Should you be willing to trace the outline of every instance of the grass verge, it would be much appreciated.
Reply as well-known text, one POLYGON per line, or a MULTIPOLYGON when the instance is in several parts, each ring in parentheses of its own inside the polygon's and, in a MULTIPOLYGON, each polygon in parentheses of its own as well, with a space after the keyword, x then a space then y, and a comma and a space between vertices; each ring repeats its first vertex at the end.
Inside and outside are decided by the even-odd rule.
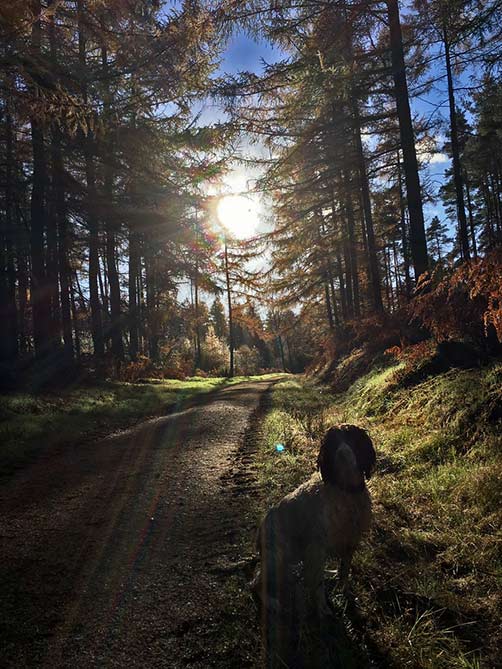
POLYGON ((360 628, 361 641, 374 650, 382 666, 393 668, 462 669, 500 666, 502 608, 500 599, 501 553, 502 464, 500 459, 502 404, 502 364, 479 370, 453 370, 427 379, 411 388, 400 382, 402 365, 392 365, 375 369, 355 382, 345 393, 336 396, 307 380, 289 379, 274 385, 271 409, 264 422, 262 444, 257 456, 262 487, 266 491, 263 507, 269 506, 313 472, 320 438, 326 428, 334 422, 353 422, 368 428, 378 452, 378 469, 370 484, 374 507, 373 531, 355 557, 352 582, 358 603, 358 614, 346 623, 360 628), (285 451, 277 452, 276 444, 284 444, 285 451))
POLYGON ((166 413, 180 403, 201 394, 210 392, 229 385, 251 380, 271 378, 278 375, 240 376, 232 379, 192 377, 185 380, 165 380, 147 379, 141 383, 109 382, 71 388, 55 393, 33 394, 17 393, 0 397, 0 476, 6 476, 25 465, 51 447, 102 437, 117 430, 127 428, 146 418, 166 413))

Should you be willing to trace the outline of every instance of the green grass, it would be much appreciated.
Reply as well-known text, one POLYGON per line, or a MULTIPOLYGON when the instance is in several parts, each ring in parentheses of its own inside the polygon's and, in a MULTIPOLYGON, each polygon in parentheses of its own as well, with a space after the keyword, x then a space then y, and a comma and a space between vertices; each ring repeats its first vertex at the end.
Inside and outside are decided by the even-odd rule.
POLYGON ((271 410, 265 420, 263 443, 258 458, 260 475, 267 494, 262 506, 270 505, 312 473, 315 466, 315 458, 323 431, 334 422, 351 422, 367 427, 376 445, 379 465, 370 485, 374 506, 374 528, 355 558, 353 584, 371 644, 385 654, 387 666, 437 669, 494 667, 498 661, 502 615, 500 598, 501 554, 502 465, 501 454, 502 364, 479 370, 453 370, 430 378, 410 388, 399 382, 403 365, 390 365, 372 370, 353 384, 346 392, 334 396, 309 381, 295 379, 279 382, 273 389, 271 410), (275 443, 283 443, 287 449, 281 454, 276 452, 275 443))
POLYGON ((105 382, 98 384, 73 388, 56 393, 36 395, 19 393, 0 397, 0 475, 7 475, 26 464, 48 447, 88 440, 128 427, 145 418, 165 413, 178 403, 200 394, 209 392, 224 386, 251 380, 273 378, 279 375, 265 375, 260 377, 210 378, 194 377, 183 380, 165 380, 147 379, 141 383, 105 382))

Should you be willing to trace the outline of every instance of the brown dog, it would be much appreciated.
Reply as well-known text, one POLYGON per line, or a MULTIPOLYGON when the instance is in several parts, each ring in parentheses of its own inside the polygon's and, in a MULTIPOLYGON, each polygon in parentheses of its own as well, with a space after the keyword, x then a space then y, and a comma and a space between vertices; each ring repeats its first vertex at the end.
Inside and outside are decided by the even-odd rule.
POLYGON ((252 585, 263 606, 277 613, 292 605, 299 574, 303 575, 304 586, 309 604, 314 606, 318 614, 326 613, 328 604, 324 589, 324 566, 328 557, 338 558, 340 562, 339 576, 342 586, 346 588, 352 556, 364 532, 368 530, 371 517, 371 502, 364 478, 370 478, 376 459, 372 441, 364 430, 354 425, 342 424, 329 429, 323 438, 317 461, 321 476, 316 473, 310 479, 284 498, 267 513, 258 530, 257 547, 260 554, 260 565, 252 585))

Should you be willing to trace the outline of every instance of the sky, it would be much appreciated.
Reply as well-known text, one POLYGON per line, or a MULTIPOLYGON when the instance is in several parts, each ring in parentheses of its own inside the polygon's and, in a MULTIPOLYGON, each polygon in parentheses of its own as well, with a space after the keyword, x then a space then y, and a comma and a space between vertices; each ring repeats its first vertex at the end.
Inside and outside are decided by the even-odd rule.
MULTIPOLYGON (((240 72, 253 72, 257 74, 262 74, 265 64, 272 64, 283 58, 284 54, 265 40, 257 40, 249 36, 244 31, 240 31, 231 37, 222 55, 221 62, 214 76, 236 75, 240 72)), ((226 190, 235 193, 245 192, 252 188, 255 180, 261 175, 261 171, 258 167, 254 168, 250 165, 243 166, 236 162, 232 171, 225 179, 226 190)), ((265 202, 259 195, 248 195, 252 209, 257 212, 259 219, 257 227, 253 232, 263 232, 267 227, 266 221, 268 212, 265 202)), ((202 113, 200 121, 209 123, 226 119, 221 107, 207 103, 202 113)), ((264 149, 255 144, 250 145, 246 138, 242 138, 240 142, 240 156, 246 157, 263 155, 264 149)))
MULTIPOLYGON (((233 75, 243 71, 249 71, 261 75, 265 63, 270 64, 276 62, 284 57, 284 53, 270 45, 267 41, 254 38, 242 32, 237 32, 229 41, 222 55, 216 76, 233 75)), ((412 112, 427 119, 440 116, 446 121, 449 113, 448 100, 443 60, 439 58, 431 72, 432 76, 439 79, 426 95, 411 100, 412 112)), ((431 183, 436 193, 444 180, 445 171, 451 162, 442 150, 446 137, 445 129, 437 131, 437 152, 427 155, 428 165, 421 171, 422 182, 426 180, 431 183)), ((260 175, 259 168, 254 169, 248 165, 244 166, 236 163, 232 171, 226 178, 224 187, 227 192, 241 193, 260 175)), ((249 196, 248 203, 242 205, 258 215, 259 222, 255 230, 251 231, 250 235, 270 229, 270 212, 266 202, 257 194, 249 196)), ((201 112, 199 121, 202 125, 225 120, 225 114, 217 104, 207 102, 201 112)), ((441 202, 437 199, 434 203, 424 201, 424 215, 426 226, 436 214, 452 228, 454 224, 448 220, 441 202)), ((245 138, 241 143, 241 155, 248 155, 252 151, 260 153, 259 147, 250 147, 245 138)), ((463 86, 470 74, 466 73, 457 82, 457 86, 463 86)), ((418 152, 423 154, 419 158, 424 159, 423 151, 417 146, 418 152)), ((459 94, 457 102, 461 101, 459 94)))
MULTIPOLYGON (((263 72, 264 62, 271 63, 280 60, 283 55, 280 50, 273 47, 265 40, 258 40, 240 31, 231 38, 223 54, 217 75, 234 74, 243 71, 249 71, 259 74, 263 72)), ((437 82, 428 94, 412 100, 412 111, 428 119, 432 114, 436 119, 440 114, 445 120, 448 116, 448 110, 446 86, 445 79, 437 82)), ((449 160, 442 150, 442 146, 445 140, 445 133, 440 131, 436 137, 438 152, 428 155, 429 164, 423 171, 423 177, 434 185, 436 192, 443 181, 445 171, 449 166, 449 160)), ((234 173, 230 177, 232 191, 235 184, 245 184, 246 178, 253 179, 258 175, 258 171, 236 165, 234 173)), ((424 202, 424 213, 427 224, 435 214, 442 220, 446 220, 446 215, 440 201, 433 203, 424 202)), ((206 106, 201 118, 206 122, 222 120, 224 116, 222 110, 215 106, 206 106)), ((258 202, 257 206, 262 216, 266 215, 266 206, 258 202)), ((435 75, 443 75, 442 63, 439 59, 435 75)))

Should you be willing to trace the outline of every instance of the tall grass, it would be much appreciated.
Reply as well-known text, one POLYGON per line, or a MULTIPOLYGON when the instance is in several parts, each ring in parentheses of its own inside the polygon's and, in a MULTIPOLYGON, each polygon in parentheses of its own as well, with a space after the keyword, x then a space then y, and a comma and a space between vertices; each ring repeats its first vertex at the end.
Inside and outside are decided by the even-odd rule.
POLYGON ((500 597, 501 555, 502 463, 500 458, 502 417, 502 364, 475 370, 452 370, 429 378, 412 387, 403 382, 402 365, 392 364, 369 371, 345 392, 334 396, 314 384, 297 380, 278 383, 274 389, 271 411, 265 422, 265 436, 260 458, 260 472, 271 503, 312 473, 320 440, 328 425, 338 422, 353 422, 368 428, 378 452, 378 471, 370 483, 375 515, 373 533, 355 558, 354 588, 373 644, 389 657, 390 668, 415 667, 432 669, 494 667, 498 661, 498 646, 501 642, 502 612, 500 597), (282 454, 273 449, 276 442, 284 443, 286 449, 282 454))

